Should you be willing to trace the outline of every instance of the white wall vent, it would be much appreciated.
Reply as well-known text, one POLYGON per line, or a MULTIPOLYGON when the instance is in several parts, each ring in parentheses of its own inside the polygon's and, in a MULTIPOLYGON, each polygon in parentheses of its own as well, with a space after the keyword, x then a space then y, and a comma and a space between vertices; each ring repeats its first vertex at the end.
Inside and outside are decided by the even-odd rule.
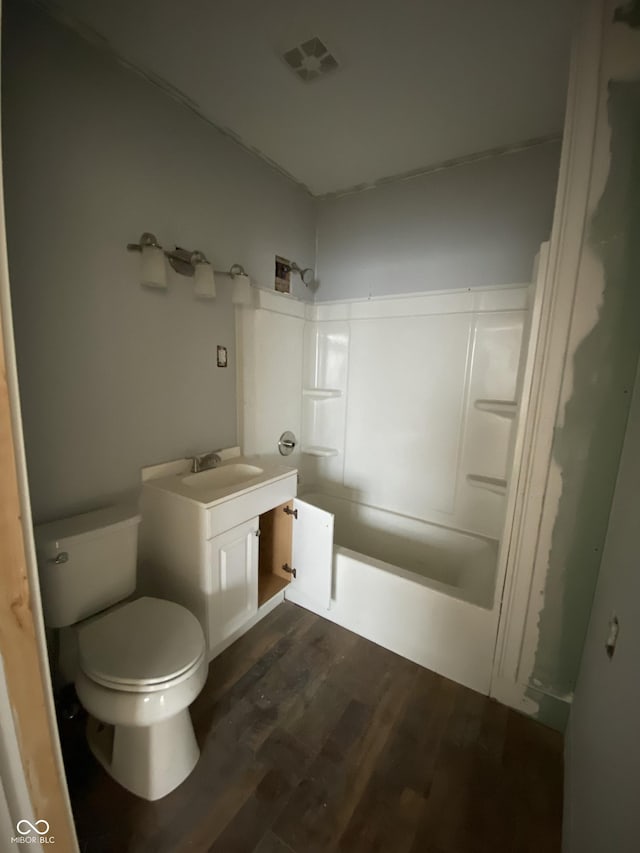
POLYGON ((319 37, 314 37, 285 52, 282 57, 287 64, 303 82, 310 82, 319 78, 338 68, 339 64, 319 37))

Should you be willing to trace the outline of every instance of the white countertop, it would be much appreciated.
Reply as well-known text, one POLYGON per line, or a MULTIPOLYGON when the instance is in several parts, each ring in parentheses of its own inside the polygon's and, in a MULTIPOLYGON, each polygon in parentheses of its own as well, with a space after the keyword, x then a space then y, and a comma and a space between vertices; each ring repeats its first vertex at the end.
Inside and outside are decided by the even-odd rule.
POLYGON ((148 479, 144 483, 145 488, 156 488, 173 494, 196 503, 206 508, 210 508, 229 500, 248 493, 264 486, 297 474, 297 469, 273 462, 271 458, 236 456, 232 456, 217 466, 214 470, 237 464, 252 465, 262 469, 262 473, 238 483, 217 487, 210 484, 201 486, 184 483, 185 478, 191 475, 189 470, 148 479))

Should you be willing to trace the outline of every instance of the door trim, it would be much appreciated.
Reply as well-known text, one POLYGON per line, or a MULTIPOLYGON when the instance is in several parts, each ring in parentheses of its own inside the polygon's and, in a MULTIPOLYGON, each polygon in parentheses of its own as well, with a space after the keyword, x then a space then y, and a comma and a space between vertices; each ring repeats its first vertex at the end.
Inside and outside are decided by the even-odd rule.
MULTIPOLYGON (((533 391, 525 426, 525 436, 520 459, 521 469, 516 510, 510 528, 503 533, 509 544, 504 589, 492 678, 491 695, 504 704, 534 715, 538 713, 543 694, 530 683, 538 640, 537 620, 532 615, 534 589, 544 587, 544 567, 537 557, 544 548, 540 527, 550 470, 553 439, 565 370, 581 254, 587 218, 600 90, 599 85, 606 3, 601 0, 590 0, 584 6, 573 43, 562 150, 547 272, 544 282, 539 339, 531 381, 533 391)), ((571 696, 555 697, 548 695, 547 699, 567 703, 571 696)))

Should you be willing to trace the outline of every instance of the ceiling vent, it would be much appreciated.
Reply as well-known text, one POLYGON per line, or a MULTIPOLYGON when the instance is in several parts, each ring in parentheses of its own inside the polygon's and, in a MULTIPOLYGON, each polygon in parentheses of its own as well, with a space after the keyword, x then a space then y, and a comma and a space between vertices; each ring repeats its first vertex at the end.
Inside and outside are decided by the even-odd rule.
POLYGON ((338 62, 325 45, 318 37, 314 37, 287 51, 282 55, 283 59, 299 78, 305 82, 310 82, 324 76, 338 68, 338 62))

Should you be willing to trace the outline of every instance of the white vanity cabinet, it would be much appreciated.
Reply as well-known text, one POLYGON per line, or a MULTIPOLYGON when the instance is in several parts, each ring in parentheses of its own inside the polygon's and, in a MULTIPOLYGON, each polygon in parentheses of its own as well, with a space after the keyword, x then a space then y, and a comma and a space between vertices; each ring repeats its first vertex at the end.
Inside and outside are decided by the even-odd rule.
POLYGON ((222 533, 207 542, 207 575, 211 585, 208 615, 209 647, 215 647, 230 637, 258 612, 258 601, 259 517, 255 518, 222 533))
MULTIPOLYGON (((210 659, 218 654, 286 597, 319 613, 330 607, 334 516, 296 498, 297 473, 294 469, 280 468, 249 480, 229 484, 234 472, 220 465, 217 487, 208 489, 190 475, 176 475, 144 482, 141 497, 140 557, 138 592, 169 599, 185 606, 199 619, 205 633, 210 659)), ((244 476, 250 466, 237 462, 234 469, 244 476)))

